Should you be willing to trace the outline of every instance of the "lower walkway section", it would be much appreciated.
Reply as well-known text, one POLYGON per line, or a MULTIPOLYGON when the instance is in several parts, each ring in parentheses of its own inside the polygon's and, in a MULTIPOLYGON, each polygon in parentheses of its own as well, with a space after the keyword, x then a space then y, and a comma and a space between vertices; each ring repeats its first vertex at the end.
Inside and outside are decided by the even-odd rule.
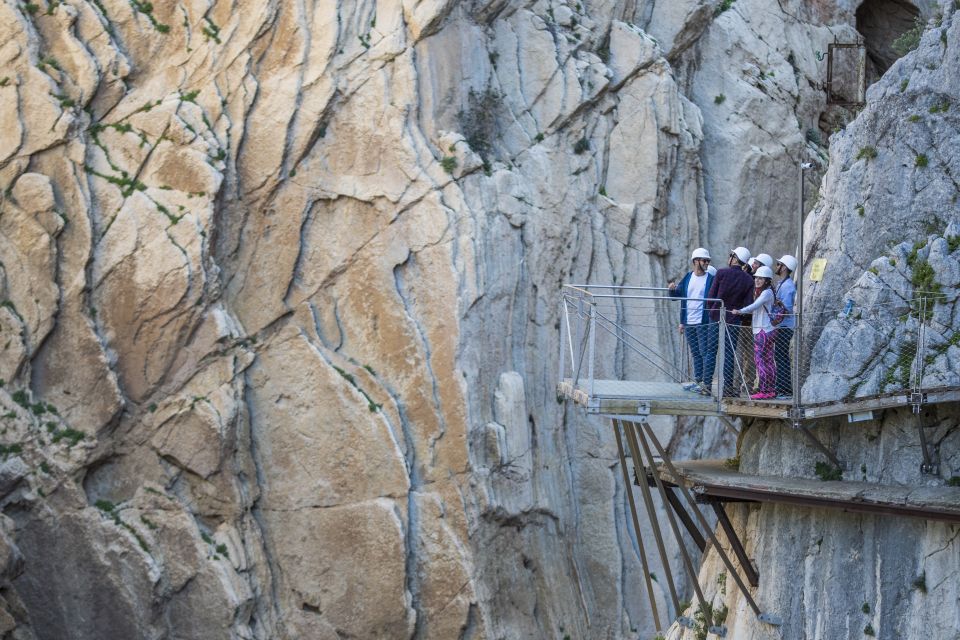
MULTIPOLYGON (((683 485, 692 492, 699 502, 769 502, 838 509, 843 511, 878 514, 891 514, 956 523, 960 523, 960 487, 927 487, 888 485, 851 481, 822 481, 803 478, 751 475, 732 470, 719 460, 673 461, 673 465, 683 485)), ((658 474, 665 484, 677 486, 671 470, 660 464, 658 474)))

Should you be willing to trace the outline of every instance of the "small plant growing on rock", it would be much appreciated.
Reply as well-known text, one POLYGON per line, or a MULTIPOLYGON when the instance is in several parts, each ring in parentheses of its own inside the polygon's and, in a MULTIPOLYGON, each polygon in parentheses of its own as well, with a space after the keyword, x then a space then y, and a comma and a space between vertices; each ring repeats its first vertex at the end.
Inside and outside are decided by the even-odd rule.
POLYGON ((864 614, 870 614, 871 610, 871 608, 869 604, 868 603, 864 603, 861 609, 864 614))
POLYGON ((923 21, 918 17, 915 21, 914 26, 905 32, 893 42, 891 46, 896 53, 901 57, 912 51, 918 47, 925 25, 923 21))
POLYGON ((923 571, 912 583, 912 587, 918 590, 923 594, 927 594, 926 575, 923 571))
POLYGON ((856 209, 857 214, 861 217, 865 217, 865 210, 864 205, 858 205, 856 209))
POLYGON ((13 455, 15 456, 22 453, 22 445, 18 443, 14 443, 9 445, 4 445, 0 444, 0 455, 2 455, 4 462, 9 456, 13 455))
POLYGON ((575 144, 573 148, 573 152, 578 155, 580 155, 589 150, 589 142, 585 135, 579 140, 575 144))
POLYGON ((902 80, 900 84, 900 93, 904 92, 907 88, 909 84, 909 78, 905 78, 907 79, 902 80))
POLYGON ((921 121, 922 117, 918 114, 914 114, 910 116, 909 116, 908 120, 911 122, 915 123, 921 121))
POLYGON ((919 168, 925 168, 929 165, 929 161, 928 157, 924 154, 917 154, 915 161, 915 166, 919 168))
POLYGON ((946 483, 947 486, 960 487, 960 476, 953 476, 947 480, 946 483))
POLYGON ((445 172, 449 174, 453 173, 457 166, 457 161, 456 157, 452 156, 444 156, 441 161, 441 165, 445 172))
POLYGON ((857 160, 864 159, 870 160, 878 157, 878 153, 875 147, 871 146, 865 146, 860 149, 856 157, 857 160))
MULTIPOLYGON (((220 29, 213 21, 206 17, 203 18, 206 24, 201 30, 207 40, 212 40, 221 45, 221 41, 219 37, 220 29)), ((369 43, 366 47, 369 48, 369 43)))
POLYGON ((714 12, 714 16, 718 16, 722 13, 730 9, 735 1, 736 0, 722 0, 717 6, 714 12))
POLYGON ((842 470, 830 464, 822 462, 817 462, 815 466, 815 474, 823 481, 835 481, 842 480, 842 470))
POLYGON ((493 142, 497 136, 497 119, 502 107, 501 95, 494 88, 488 88, 481 92, 472 89, 467 96, 467 108, 459 112, 457 118, 465 139, 472 150, 486 160, 491 154, 493 150, 493 142))
POLYGON ((876 635, 875 631, 870 623, 866 623, 868 624, 864 627, 863 633, 868 636, 875 637, 876 635))
POLYGON ((714 103, 718 105, 723 103, 726 99, 726 96, 722 93, 717 95, 714 99, 714 103))
POLYGON ((605 190, 605 185, 601 185, 599 189, 599 194, 602 196, 606 197, 607 195, 606 188, 605 190))
POLYGON ((736 457, 731 457, 724 460, 724 467, 731 470, 737 471, 739 470, 741 461, 739 456, 734 456, 736 457))

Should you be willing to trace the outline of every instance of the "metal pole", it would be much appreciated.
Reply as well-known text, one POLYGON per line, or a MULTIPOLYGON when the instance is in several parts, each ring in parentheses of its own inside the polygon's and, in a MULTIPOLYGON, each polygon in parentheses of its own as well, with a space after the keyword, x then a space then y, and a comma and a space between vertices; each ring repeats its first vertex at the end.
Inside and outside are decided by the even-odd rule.
MULTIPOLYGON (((679 605, 679 600, 673 578, 668 556, 665 548, 659 522, 656 516, 656 510, 652 500, 650 489, 645 482, 641 482, 640 487, 648 517, 651 524, 667 583, 673 606, 677 617, 682 615, 679 605)), ((630 422, 621 421, 624 427, 624 431, 635 468, 637 464, 643 466, 636 438, 636 434, 630 426, 630 422)))
POLYGON ((559 366, 560 375, 559 376, 559 382, 565 381, 565 373, 567 341, 566 302, 566 298, 562 294, 560 305, 560 343, 559 366))
POLYGON ((804 269, 804 186, 805 170, 811 167, 811 163, 805 163, 801 161, 799 165, 799 197, 798 210, 799 240, 797 262, 797 268, 794 273, 795 283, 797 290, 795 301, 796 317, 796 322, 794 338, 793 392, 795 415, 799 416, 800 408, 802 404, 801 392, 802 386, 800 380, 803 333, 803 291, 804 269))
POLYGON ((592 403, 594 395, 594 370, 595 358, 596 318, 596 308, 595 304, 590 304, 589 337, 589 358, 588 365, 589 387, 589 395, 592 403))
MULTIPOLYGON (((698 574, 687 551, 685 542, 681 535, 662 481, 659 476, 651 450, 644 434, 638 432, 639 440, 647 459, 666 514, 669 524, 674 535, 684 564, 695 592, 700 608, 709 626, 711 621, 708 617, 711 613, 699 584, 698 574)), ((635 430, 640 431, 634 424, 635 430)), ((646 427, 646 423, 641 423, 646 427)))
POLYGON ((717 376, 718 382, 717 405, 718 413, 722 412, 723 395, 726 384, 724 372, 725 362, 725 344, 726 336, 725 309, 721 304, 718 326, 718 341, 717 348, 718 352, 717 359, 717 376))
POLYGON ((752 587, 758 587, 759 575, 752 565, 740 540, 735 531, 721 502, 714 500, 710 503, 714 511, 720 524, 723 529, 740 564, 752 587))
POLYGON ((633 494, 632 484, 629 478, 620 430, 622 425, 619 420, 612 420, 618 448, 618 452, 623 475, 625 491, 627 496, 639 550, 640 557, 648 594, 657 632, 661 633, 662 629, 655 597, 652 585, 650 570, 641 535, 635 501, 633 494))
MULTIPOLYGON (((672 482, 678 487, 697 518, 731 576, 733 577, 742 594, 750 607, 758 617, 764 615, 766 619, 760 618, 764 622, 768 621, 772 617, 762 613, 736 569, 721 546, 710 524, 699 510, 695 501, 663 447, 656 437, 649 423, 640 423, 647 436, 657 450, 663 462, 672 478, 672 482)), ((653 469, 654 474, 658 472, 653 469)))

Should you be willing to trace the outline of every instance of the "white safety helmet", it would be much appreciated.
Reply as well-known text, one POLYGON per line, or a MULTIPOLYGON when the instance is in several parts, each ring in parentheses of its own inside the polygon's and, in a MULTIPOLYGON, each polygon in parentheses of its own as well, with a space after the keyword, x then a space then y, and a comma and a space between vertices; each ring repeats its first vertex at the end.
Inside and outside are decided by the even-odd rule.
POLYGON ((754 274, 754 277, 773 279, 773 273, 770 267, 763 265, 758 268, 754 274))
POLYGON ((784 265, 792 274, 796 269, 798 267, 796 258, 790 255, 783 255, 778 261, 779 263, 784 265))
POLYGON ((710 261, 711 257, 707 249, 701 247, 696 249, 692 252, 691 261, 695 259, 706 259, 710 261))
POLYGON ((707 273, 711 275, 715 275, 717 272, 717 268, 711 265, 707 267, 707 273))
POLYGON ((741 246, 733 249, 731 253, 735 255, 742 263, 746 264, 750 263, 751 255, 750 251, 746 248, 741 246))
POLYGON ((755 260, 765 266, 772 268, 774 263, 773 258, 768 254, 762 253, 752 258, 755 260))

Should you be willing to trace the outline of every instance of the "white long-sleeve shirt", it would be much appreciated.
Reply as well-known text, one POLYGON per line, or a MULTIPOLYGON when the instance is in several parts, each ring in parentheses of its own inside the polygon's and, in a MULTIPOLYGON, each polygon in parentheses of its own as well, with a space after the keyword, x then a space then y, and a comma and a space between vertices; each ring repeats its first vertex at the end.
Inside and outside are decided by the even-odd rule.
POLYGON ((752 329, 754 334, 758 333, 762 330, 768 333, 772 332, 773 328, 770 318, 769 313, 772 309, 774 302, 774 294, 770 288, 764 290, 756 300, 750 305, 739 310, 741 314, 752 313, 752 329))

